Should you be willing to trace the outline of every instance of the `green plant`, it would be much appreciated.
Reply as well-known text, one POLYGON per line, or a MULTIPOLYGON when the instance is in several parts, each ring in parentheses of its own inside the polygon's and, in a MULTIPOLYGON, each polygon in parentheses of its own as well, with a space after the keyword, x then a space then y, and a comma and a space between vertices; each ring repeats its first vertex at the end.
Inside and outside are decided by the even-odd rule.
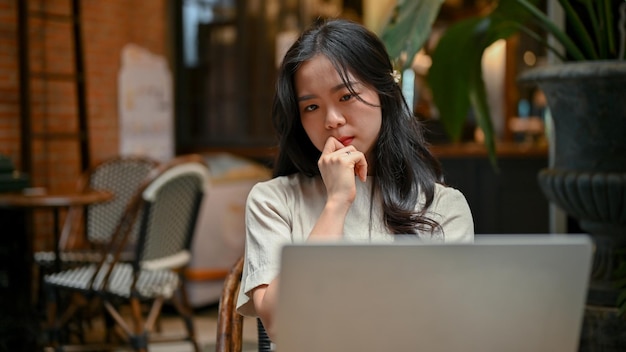
MULTIPOLYGON (((563 61, 624 59, 626 3, 622 0, 558 0, 571 30, 564 31, 540 10, 541 0, 494 0, 486 14, 458 21, 445 30, 432 55, 432 65, 428 73, 427 79, 444 128, 452 141, 458 141, 471 106, 478 124, 485 136, 484 142, 493 164, 496 165, 495 140, 491 117, 487 103, 486 89, 482 77, 481 59, 486 48, 496 41, 523 32, 541 42, 547 49, 552 51, 563 61), (535 28, 550 34, 563 48, 563 52, 549 44, 535 28), (621 3, 621 21, 618 18, 621 3)), ((420 50, 428 36, 435 19, 443 0, 399 0, 394 12, 382 33, 382 37, 397 65, 403 69, 410 66, 416 53, 420 50)))

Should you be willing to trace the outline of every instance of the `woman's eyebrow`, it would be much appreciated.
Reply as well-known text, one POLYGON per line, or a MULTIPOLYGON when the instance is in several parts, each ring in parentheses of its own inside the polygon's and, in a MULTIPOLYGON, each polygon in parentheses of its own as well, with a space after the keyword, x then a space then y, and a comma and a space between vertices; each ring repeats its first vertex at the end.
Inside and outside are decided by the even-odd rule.
POLYGON ((340 90, 344 88, 350 87, 354 87, 354 86, 359 84, 359 82, 355 81, 349 81, 345 83, 343 83, 343 82, 335 86, 330 90, 333 92, 335 92, 340 90))
MULTIPOLYGON (((359 82, 355 81, 348 81, 347 84, 342 82, 331 88, 331 92, 336 92, 349 86, 355 87, 353 86, 360 84, 359 82)), ((312 99, 316 96, 312 95, 304 95, 297 98, 298 103, 299 102, 312 99)))
POLYGON ((299 102, 312 99, 316 96, 312 95, 303 95, 305 96, 298 97, 297 100, 299 102))

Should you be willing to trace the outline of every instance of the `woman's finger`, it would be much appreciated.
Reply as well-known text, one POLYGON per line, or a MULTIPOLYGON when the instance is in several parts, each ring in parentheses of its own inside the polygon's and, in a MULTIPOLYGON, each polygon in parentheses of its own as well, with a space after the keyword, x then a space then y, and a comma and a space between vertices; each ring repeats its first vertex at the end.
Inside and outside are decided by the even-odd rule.
POLYGON ((326 142, 322 151, 322 155, 329 154, 334 152, 340 149, 344 148, 344 145, 335 138, 333 137, 329 137, 326 142))

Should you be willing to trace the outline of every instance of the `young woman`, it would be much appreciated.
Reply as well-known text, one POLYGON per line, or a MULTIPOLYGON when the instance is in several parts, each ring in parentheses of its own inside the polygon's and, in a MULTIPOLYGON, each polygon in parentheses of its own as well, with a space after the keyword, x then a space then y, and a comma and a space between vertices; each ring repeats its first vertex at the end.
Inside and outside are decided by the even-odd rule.
POLYGON ((430 240, 443 241, 473 241, 473 218, 466 200, 458 190, 444 186, 439 163, 428 150, 420 125, 405 102, 390 60, 383 44, 375 35, 359 24, 343 20, 330 20, 314 26, 303 33, 286 54, 279 71, 273 107, 273 121, 279 137, 279 149, 272 180, 255 185, 249 194, 246 209, 246 256, 238 304, 240 314, 260 317, 270 337, 274 336, 272 321, 277 292, 280 248, 285 243, 321 240, 374 241, 393 241, 395 235, 411 235, 430 240))

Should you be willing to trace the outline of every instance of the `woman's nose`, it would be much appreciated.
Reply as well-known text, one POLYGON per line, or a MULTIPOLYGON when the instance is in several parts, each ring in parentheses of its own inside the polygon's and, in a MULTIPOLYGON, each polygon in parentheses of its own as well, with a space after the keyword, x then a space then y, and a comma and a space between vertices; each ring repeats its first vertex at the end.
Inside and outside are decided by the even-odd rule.
POLYGON ((335 109, 329 109, 327 112, 326 117, 326 121, 325 121, 327 129, 331 129, 336 128, 345 124, 346 122, 345 118, 341 112, 335 109))

